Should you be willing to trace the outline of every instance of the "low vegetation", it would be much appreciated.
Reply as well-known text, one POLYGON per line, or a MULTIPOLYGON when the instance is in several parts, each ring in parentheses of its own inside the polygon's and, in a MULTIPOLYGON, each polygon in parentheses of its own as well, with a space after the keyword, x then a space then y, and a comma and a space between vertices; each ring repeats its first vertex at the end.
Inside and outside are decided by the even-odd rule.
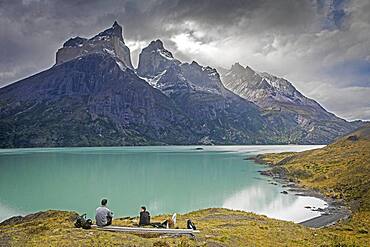
POLYGON ((370 123, 354 132, 343 137, 331 144, 323 148, 297 153, 282 153, 258 155, 257 160, 262 161, 272 166, 270 170, 271 174, 281 176, 297 183, 301 186, 317 190, 329 197, 341 200, 353 211, 353 214, 348 222, 343 222, 326 230, 341 229, 355 229, 359 232, 366 234, 369 241, 367 247, 370 242, 368 232, 370 228, 370 123))
MULTIPOLYGON (((185 227, 185 220, 191 218, 201 231, 195 238, 185 237, 162 237, 154 235, 139 235, 108 232, 94 229, 88 230, 74 228, 73 223, 77 213, 62 211, 47 211, 28 216, 15 222, 4 223, 0 227, 0 246, 184 246, 302 246, 366 246, 369 240, 368 235, 365 228, 359 228, 350 224, 345 224, 340 227, 321 229, 311 229, 289 222, 271 219, 263 216, 245 212, 222 209, 206 209, 178 216, 178 227, 185 227)), ((114 221, 114 225, 131 226, 138 219, 130 220, 118 219, 114 221)), ((157 216, 152 220, 159 221, 169 216, 157 216)))
POLYGON ((370 211, 370 124, 356 131, 323 148, 297 153, 284 153, 259 155, 258 158, 273 166, 271 172, 284 176, 298 183, 302 186, 315 189, 330 197, 343 200, 355 211, 370 211))

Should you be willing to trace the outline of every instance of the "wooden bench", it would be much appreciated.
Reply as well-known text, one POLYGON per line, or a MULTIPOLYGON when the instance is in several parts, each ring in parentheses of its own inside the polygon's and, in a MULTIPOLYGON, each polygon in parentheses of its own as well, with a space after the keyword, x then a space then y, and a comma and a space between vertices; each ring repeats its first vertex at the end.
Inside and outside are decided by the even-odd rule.
POLYGON ((123 232, 141 234, 149 234, 147 233, 156 234, 177 235, 187 235, 194 236, 195 233, 199 233, 200 231, 199 230, 185 229, 181 229, 153 228, 133 227, 112 226, 99 227, 95 225, 91 226, 96 229, 100 230, 116 232, 123 232))

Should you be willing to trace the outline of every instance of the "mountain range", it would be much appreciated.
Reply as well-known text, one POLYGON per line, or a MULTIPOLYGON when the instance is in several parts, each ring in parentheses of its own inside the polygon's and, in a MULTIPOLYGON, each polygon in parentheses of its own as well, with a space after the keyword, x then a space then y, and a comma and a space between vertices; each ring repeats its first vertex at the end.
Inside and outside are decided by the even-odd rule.
POLYGON ((113 26, 89 39, 78 37, 68 39, 56 53, 56 63, 51 68, 0 89, 0 147, 89 146, 195 144, 326 144, 338 137, 363 125, 361 121, 349 122, 328 112, 315 101, 304 96, 287 80, 265 73, 260 73, 236 63, 229 69, 217 70, 208 66, 203 66, 194 61, 190 63, 183 62, 175 58, 159 39, 152 42, 140 52, 138 67, 134 68, 131 61, 130 50, 125 44, 121 27, 116 21, 113 26))

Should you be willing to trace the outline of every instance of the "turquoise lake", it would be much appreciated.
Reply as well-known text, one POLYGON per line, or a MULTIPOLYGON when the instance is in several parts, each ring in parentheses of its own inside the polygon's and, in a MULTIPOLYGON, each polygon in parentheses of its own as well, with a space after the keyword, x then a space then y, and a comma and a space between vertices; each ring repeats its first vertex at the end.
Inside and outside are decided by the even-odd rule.
POLYGON ((261 175, 257 172, 266 168, 244 158, 260 153, 305 150, 322 147, 312 146, 202 146, 203 150, 195 150, 201 146, 100 147, 74 148, 0 149, 0 221, 15 215, 22 215, 42 210, 52 209, 71 210, 87 214, 92 217, 102 198, 107 198, 109 207, 116 217, 137 216, 140 206, 145 205, 152 215, 167 213, 182 213, 209 207, 220 207, 250 211, 275 218, 299 222, 319 215, 319 213, 305 208, 304 206, 325 207, 325 201, 315 198, 281 193, 285 188, 280 185, 274 185, 269 182, 270 178, 261 175))

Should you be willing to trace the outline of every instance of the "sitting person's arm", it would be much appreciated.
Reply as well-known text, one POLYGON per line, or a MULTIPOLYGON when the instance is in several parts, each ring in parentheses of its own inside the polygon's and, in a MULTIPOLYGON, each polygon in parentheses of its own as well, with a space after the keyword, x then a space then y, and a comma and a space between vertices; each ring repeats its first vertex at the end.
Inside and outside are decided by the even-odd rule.
POLYGON ((112 211, 108 209, 108 212, 107 217, 113 218, 113 212, 112 211))
POLYGON ((112 224, 113 212, 108 209, 107 215, 106 219, 107 217, 107 221, 106 226, 111 225, 112 224))

